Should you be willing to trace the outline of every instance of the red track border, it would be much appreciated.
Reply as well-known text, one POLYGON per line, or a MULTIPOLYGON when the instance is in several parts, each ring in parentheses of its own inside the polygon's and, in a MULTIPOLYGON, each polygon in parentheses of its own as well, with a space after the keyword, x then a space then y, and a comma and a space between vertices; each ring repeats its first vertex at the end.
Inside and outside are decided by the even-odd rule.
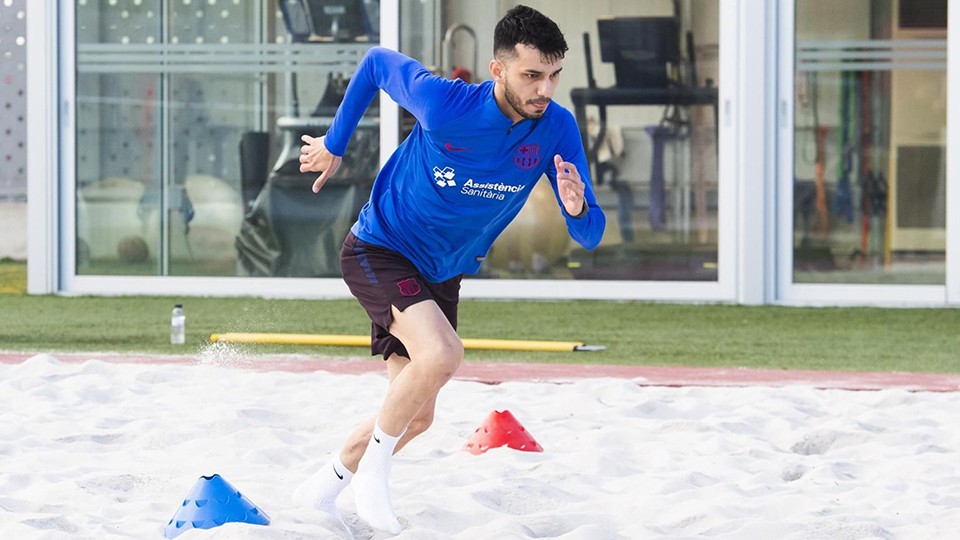
MULTIPOLYGON (((799 385, 825 389, 864 390, 899 389, 913 391, 949 392, 960 391, 960 375, 910 372, 871 372, 721 368, 520 363, 498 362, 485 363, 467 361, 461 367, 454 378, 491 384, 513 381, 568 383, 587 378, 611 377, 629 380, 641 386, 668 386, 673 387, 696 386, 722 387, 763 386, 777 387, 799 385)), ((131 355, 112 353, 51 353, 59 362, 80 363, 92 359, 113 363, 136 364, 181 364, 188 365, 211 364, 262 371, 308 372, 321 371, 341 374, 386 373, 382 361, 372 358, 324 358, 293 356, 271 356, 241 357, 205 362, 201 356, 131 355)), ((37 353, 0 353, 0 364, 18 364, 32 357, 37 353)))

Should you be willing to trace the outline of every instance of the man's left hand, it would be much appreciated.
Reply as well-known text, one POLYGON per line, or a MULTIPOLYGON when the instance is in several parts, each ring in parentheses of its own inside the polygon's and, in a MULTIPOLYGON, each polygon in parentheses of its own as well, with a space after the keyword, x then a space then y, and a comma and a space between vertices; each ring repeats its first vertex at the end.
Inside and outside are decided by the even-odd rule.
POLYGON ((554 162, 557 173, 557 185, 560 199, 567 213, 571 216, 577 217, 584 213, 585 207, 584 195, 585 185, 582 181, 576 167, 573 163, 563 161, 562 157, 559 154, 554 156, 554 162))
POLYGON ((334 175, 342 162, 342 157, 335 155, 328 151, 325 145, 325 136, 315 138, 305 134, 300 138, 305 143, 301 146, 300 165, 299 172, 321 172, 320 176, 316 179, 311 190, 317 194, 329 178, 334 175))

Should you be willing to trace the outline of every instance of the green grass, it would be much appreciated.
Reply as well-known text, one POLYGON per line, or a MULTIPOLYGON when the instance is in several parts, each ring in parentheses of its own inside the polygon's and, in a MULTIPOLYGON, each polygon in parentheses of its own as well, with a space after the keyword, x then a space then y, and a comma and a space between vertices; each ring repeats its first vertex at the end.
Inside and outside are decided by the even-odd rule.
MULTIPOLYGON (((635 302, 570 301, 463 301, 460 312, 460 333, 463 337, 550 340, 576 340, 609 347, 602 353, 542 353, 469 350, 467 360, 582 363, 880 371, 960 372, 960 309, 796 308, 770 306, 682 305, 635 302)), ((21 289, 0 294, 0 350, 30 352, 95 352, 195 354, 207 347, 210 334, 231 331, 340 334, 367 334, 370 328, 365 314, 353 300, 287 300, 252 298, 91 297, 26 296, 21 289), (169 312, 175 302, 183 302, 187 315, 187 346, 177 347, 168 344, 169 312)), ((369 356, 366 348, 246 345, 241 348, 249 354, 295 353, 316 356, 369 356)), ((0 263, 0 291, 15 288, 4 285, 5 276, 24 274, 10 271, 8 261, 0 263)))
POLYGON ((8 258, 4 258, 0 260, 0 294, 9 293, 22 293, 26 291, 26 264, 20 261, 16 261, 8 258))

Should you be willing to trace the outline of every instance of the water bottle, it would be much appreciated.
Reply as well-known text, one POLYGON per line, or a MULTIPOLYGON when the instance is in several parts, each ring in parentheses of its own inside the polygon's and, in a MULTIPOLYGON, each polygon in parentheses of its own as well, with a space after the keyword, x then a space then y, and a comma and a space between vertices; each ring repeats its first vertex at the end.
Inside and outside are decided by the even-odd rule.
POLYGON ((174 307, 171 314, 170 331, 170 343, 173 345, 181 345, 185 343, 185 316, 182 304, 177 303, 174 307))

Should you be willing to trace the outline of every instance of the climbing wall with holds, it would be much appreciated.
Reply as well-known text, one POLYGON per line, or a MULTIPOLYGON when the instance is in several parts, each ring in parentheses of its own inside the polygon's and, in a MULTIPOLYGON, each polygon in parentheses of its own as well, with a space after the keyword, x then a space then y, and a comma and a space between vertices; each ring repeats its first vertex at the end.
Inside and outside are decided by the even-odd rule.
POLYGON ((26 8, 27 0, 0 0, 0 200, 9 199, 26 199, 26 51, 26 8))

